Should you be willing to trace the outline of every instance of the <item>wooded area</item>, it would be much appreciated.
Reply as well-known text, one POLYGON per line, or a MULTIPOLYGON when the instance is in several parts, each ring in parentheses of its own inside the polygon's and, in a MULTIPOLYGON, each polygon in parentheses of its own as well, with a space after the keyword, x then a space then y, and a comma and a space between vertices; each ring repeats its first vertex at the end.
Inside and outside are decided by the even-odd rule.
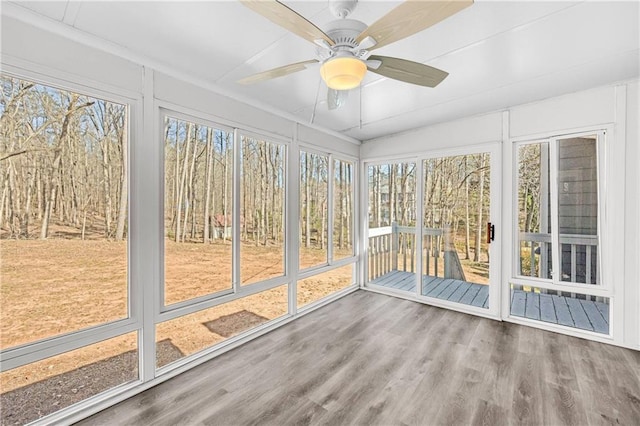
POLYGON ((430 159, 424 161, 425 192, 424 197, 424 226, 428 228, 441 228, 450 227, 456 237, 455 247, 463 253, 463 259, 471 259, 475 262, 488 261, 488 248, 486 244, 486 224, 489 220, 490 188, 489 157, 487 153, 474 154, 430 159), (459 244, 458 240, 463 240, 463 244, 459 244), (481 256, 484 249, 485 257, 481 256))
MULTIPOLYGON (((488 261, 488 253, 486 245, 486 224, 488 220, 490 199, 489 195, 490 181, 488 153, 430 159, 423 162, 424 174, 423 227, 437 229, 451 228, 455 237, 457 250, 464 254, 464 259, 471 259, 475 262, 488 261)), ((416 227, 416 163, 396 163, 371 166, 369 168, 369 228, 389 226, 393 223, 405 227, 416 227)), ((442 246, 433 252, 441 252, 442 246)))
MULTIPOLYGON (((317 251, 316 261, 320 260, 319 255, 323 256, 325 263, 328 259, 329 207, 328 202, 329 180, 329 156, 301 151, 300 156, 300 244, 301 250, 300 269, 315 266, 307 254, 309 250, 317 251)), ((347 161, 339 160, 333 160, 333 237, 334 259, 348 256, 353 254, 353 176, 353 164, 347 161)))
POLYGON ((125 105, 89 97, 3 75, 0 79, 2 86, 2 97, 0 105, 0 234, 2 238, 30 239, 55 237, 70 238, 100 238, 121 240, 127 236, 127 127, 128 111, 125 105))

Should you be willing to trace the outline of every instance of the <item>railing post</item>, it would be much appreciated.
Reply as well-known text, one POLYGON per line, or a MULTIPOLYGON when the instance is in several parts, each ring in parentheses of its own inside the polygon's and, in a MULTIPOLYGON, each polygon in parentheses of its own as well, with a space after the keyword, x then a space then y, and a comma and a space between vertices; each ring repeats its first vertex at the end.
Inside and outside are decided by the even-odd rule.
POLYGON ((453 265, 449 258, 449 252, 455 252, 454 238, 453 229, 449 224, 445 225, 443 230, 444 246, 444 278, 449 278, 454 276, 454 272, 452 269, 453 265))
POLYGON ((399 242, 398 231, 398 227, 397 222, 392 222, 391 226, 392 228, 392 246, 391 250, 392 266, 392 270, 398 270, 398 250, 399 242))

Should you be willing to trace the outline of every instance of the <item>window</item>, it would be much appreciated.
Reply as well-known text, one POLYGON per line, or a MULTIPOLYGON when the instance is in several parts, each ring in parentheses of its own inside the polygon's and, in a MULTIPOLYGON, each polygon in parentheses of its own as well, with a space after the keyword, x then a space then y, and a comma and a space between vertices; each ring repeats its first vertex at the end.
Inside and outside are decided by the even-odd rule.
POLYGON ((137 331, 129 312, 128 253, 128 163, 129 108, 127 104, 87 95, 2 74, 0 80, 2 95, 0 102, 0 247, 0 347, 3 357, 3 371, 0 375, 1 424, 26 423, 114 387, 138 379, 137 331), (81 332, 91 326, 118 336, 101 341, 100 334, 81 332), (82 346, 77 343, 80 334, 84 336, 82 346))
POLYGON ((242 160, 240 180, 240 263, 240 278, 243 285, 249 284, 284 275, 285 262, 284 225, 286 149, 285 145, 243 135, 241 139, 242 143, 242 160))
POLYGON ((549 159, 549 142, 522 144, 518 148, 518 200, 519 254, 518 275, 549 279, 551 275, 553 258, 552 254, 551 233, 551 209, 549 159))
POLYGON ((335 159, 334 164, 333 209, 333 260, 354 256, 353 234, 354 202, 354 181, 353 179, 354 167, 353 163, 348 161, 335 159))
POLYGON ((156 330, 156 363, 158 368, 198 352, 265 323, 288 314, 288 301, 287 286, 285 285, 255 294, 158 324, 156 330))
POLYGON ((599 246, 599 186, 598 153, 605 136, 604 131, 590 134, 569 135, 540 141, 518 143, 516 147, 517 163, 517 211, 518 241, 514 277, 511 287, 511 315, 604 334, 608 334, 610 318, 609 308, 610 298, 605 297, 607 289, 602 289, 599 246))
POLYGON ((298 281, 297 296, 297 304, 298 308, 308 305, 345 288, 348 287, 354 283, 353 273, 354 267, 353 263, 348 265, 330 270, 298 281))
POLYGON ((518 230, 519 246, 517 274, 551 280, 558 284, 564 282, 593 285, 600 284, 598 263, 598 197, 597 134, 584 136, 561 138, 548 141, 520 144, 517 149, 518 161, 518 230))
POLYGON ((299 268, 303 269, 327 263, 328 259, 328 166, 329 160, 327 156, 301 151, 300 156, 300 254, 299 268))
POLYGON ((26 424, 59 410, 122 384, 138 380, 138 368, 137 331, 124 335, 103 341, 0 373, 0 407, 0 424, 26 424))
MULTIPOLYGON (((393 164, 370 165, 368 169, 368 187, 369 195, 368 214, 369 218, 368 239, 368 278, 374 284, 383 285, 386 279, 401 280, 412 280, 416 271, 417 262, 416 251, 416 163, 396 163, 393 164)), ((403 290, 410 291, 410 286, 403 290)))
POLYGON ((164 121, 165 169, 164 183, 165 189, 164 213, 165 221, 165 271, 164 304, 166 305, 232 289, 232 235, 234 152, 233 133, 210 126, 167 116, 164 121))
POLYGON ((0 313, 1 350, 122 319, 128 318, 127 245, 128 223, 127 219, 128 181, 127 177, 128 109, 126 105, 92 97, 8 76, 2 75, 0 79, 2 85, 0 157, 0 250, 1 254, 0 313))

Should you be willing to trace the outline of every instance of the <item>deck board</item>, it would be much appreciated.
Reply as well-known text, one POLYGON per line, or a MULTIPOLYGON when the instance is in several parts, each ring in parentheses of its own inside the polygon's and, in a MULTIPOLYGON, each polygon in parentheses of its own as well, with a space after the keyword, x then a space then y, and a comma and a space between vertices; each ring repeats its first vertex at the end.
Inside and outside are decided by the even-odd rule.
POLYGON ((575 325, 566 302, 566 298, 561 296, 553 295, 552 299, 554 303, 554 307, 557 317, 557 324, 573 327, 575 325))
POLYGON ((471 303, 472 306, 483 307, 487 299, 489 293, 489 289, 487 285, 482 285, 474 298, 471 303))
POLYGON ((581 304, 591 324, 596 332, 603 333, 608 333, 608 325, 597 308, 593 302, 584 300, 580 300, 580 304, 581 304))
POLYGON ((427 296, 433 297, 437 298, 440 293, 442 293, 453 280, 451 279, 443 279, 438 285, 429 292, 428 291, 427 296))
POLYGON ((423 286, 422 295, 426 295, 434 289, 441 281, 441 279, 436 277, 425 277, 423 280, 423 286))
POLYGON ((478 293, 480 289, 481 286, 477 285, 472 285, 470 289, 466 292, 459 302, 463 304, 470 305, 478 293))
POLYGON ((450 284, 439 296, 439 298, 446 300, 450 300, 453 294, 458 288, 462 282, 463 281, 457 280, 453 280, 450 284))
POLYGON ((472 284, 467 282, 461 281, 461 283, 457 290, 453 293, 449 299, 451 301, 455 302, 459 302, 467 291, 471 288, 472 284))
MULTIPOLYGON (((609 333, 609 305, 602 302, 597 302, 556 295, 543 294, 520 290, 512 290, 511 315, 607 334, 609 333)), ((489 286, 457 280, 430 276, 423 276, 422 283, 422 294, 430 297, 483 308, 488 308, 489 298, 489 286)), ((371 284, 408 292, 415 292, 415 273, 400 271, 392 271, 371 281, 371 284)))
POLYGON ((576 327, 579 328, 591 331, 593 331, 593 327, 587 316, 587 315, 578 299, 567 298, 566 300, 573 319, 576 327))
POLYGON ((526 293, 521 291, 513 291, 513 297, 512 301, 511 310, 512 315, 523 317, 525 316, 526 293))
POLYGON ((558 322, 553 302, 552 296, 547 294, 540 294, 540 320, 547 322, 556 323, 558 322))
POLYGON ((526 294, 525 317, 532 319, 540 320, 540 298, 538 293, 532 292, 527 292, 526 294))

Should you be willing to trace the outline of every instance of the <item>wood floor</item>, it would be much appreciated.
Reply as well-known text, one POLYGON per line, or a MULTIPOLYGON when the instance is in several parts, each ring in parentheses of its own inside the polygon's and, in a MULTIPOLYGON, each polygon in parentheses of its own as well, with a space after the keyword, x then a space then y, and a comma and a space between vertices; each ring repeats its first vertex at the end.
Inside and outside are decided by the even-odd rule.
POLYGON ((365 291, 358 291, 346 297, 85 420, 84 425, 168 425, 191 424, 232 425, 283 425, 312 424, 345 425, 529 424, 560 425, 640 424, 640 352, 570 337, 527 327, 480 318, 365 291))

